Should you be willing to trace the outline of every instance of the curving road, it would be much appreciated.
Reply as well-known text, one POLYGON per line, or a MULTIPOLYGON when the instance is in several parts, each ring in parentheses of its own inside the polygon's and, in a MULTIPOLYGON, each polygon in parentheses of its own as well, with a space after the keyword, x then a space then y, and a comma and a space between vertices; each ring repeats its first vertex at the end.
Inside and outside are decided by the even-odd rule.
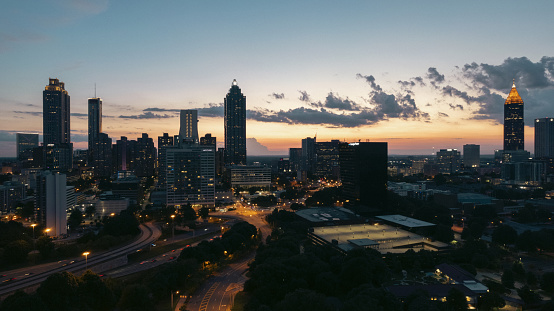
POLYGON ((72 260, 63 260, 56 263, 52 263, 21 269, 2 272, 2 276, 3 281, 0 285, 0 298, 14 291, 37 285, 42 282, 53 273, 65 271, 74 273, 84 271, 86 267, 90 268, 110 261, 135 252, 152 243, 158 239, 161 235, 160 229, 151 223, 147 223, 140 226, 141 233, 133 242, 113 250, 100 253, 92 253, 88 256, 88 260, 81 256, 72 260), (5 281, 13 278, 15 278, 11 281, 5 281))
MULTIPOLYGON (((187 310, 192 311, 220 311, 231 310, 235 294, 243 289, 244 284, 247 279, 245 275, 248 269, 248 263, 255 258, 255 250, 250 255, 233 264, 230 265, 208 279, 195 293, 187 304, 187 310)), ((235 212, 219 213, 214 213, 209 215, 237 218, 248 222, 256 226, 261 232, 261 241, 265 242, 266 237, 271 233, 271 229, 265 220, 265 216, 269 214, 270 210, 259 211, 240 205, 235 212)), ((181 298, 178 302, 175 308, 176 311, 185 303, 185 299, 181 298)))

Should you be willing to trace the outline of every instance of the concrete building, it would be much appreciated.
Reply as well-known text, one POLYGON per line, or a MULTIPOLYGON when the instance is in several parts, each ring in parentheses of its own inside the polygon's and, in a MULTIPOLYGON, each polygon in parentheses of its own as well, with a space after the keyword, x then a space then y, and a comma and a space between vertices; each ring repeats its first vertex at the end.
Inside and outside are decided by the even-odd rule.
POLYGON ((166 151, 167 147, 170 147, 174 145, 174 137, 167 134, 169 133, 163 133, 163 136, 158 136, 158 155, 157 159, 158 163, 158 185, 157 185, 159 189, 165 189, 166 181, 166 151))
POLYGON ((167 196, 167 205, 174 206, 190 205, 215 206, 215 146, 207 146, 192 144, 181 144, 180 146, 168 147, 166 150, 166 160, 167 166, 166 170, 167 180, 166 190, 167 196))
POLYGON ((554 118, 541 118, 539 119, 535 119, 535 133, 534 156, 536 158, 554 158, 554 118))
POLYGON ((458 172, 460 169, 460 152, 456 149, 440 149, 436 155, 436 163, 438 166, 440 173, 447 174, 452 174, 458 172))
POLYGON ((265 187, 269 188, 271 184, 271 168, 262 166, 233 166, 230 168, 231 180, 231 186, 234 188, 241 187, 245 188, 252 187, 265 187))
POLYGON ((198 110, 180 110, 180 120, 179 143, 186 141, 191 141, 195 143, 199 143, 198 126, 198 110))
POLYGON ((32 151, 34 147, 36 149, 39 145, 39 134, 16 133, 16 140, 17 154, 18 160, 22 161, 31 159, 32 162, 33 155, 32 151))
POLYGON ((14 211, 17 206, 17 203, 24 199, 26 195, 26 189, 25 185, 19 182, 9 181, 3 183, 0 187, 0 214, 7 214, 14 211))
POLYGON ((35 208, 37 213, 36 220, 46 227, 45 228, 50 229, 48 236, 61 236, 67 233, 67 212, 68 192, 71 193, 66 186, 66 174, 53 173, 46 171, 37 177, 37 187, 35 195, 35 208))
POLYGON ((464 166, 466 169, 471 168, 478 168, 480 165, 480 145, 471 144, 467 144, 463 146, 463 162, 464 166))

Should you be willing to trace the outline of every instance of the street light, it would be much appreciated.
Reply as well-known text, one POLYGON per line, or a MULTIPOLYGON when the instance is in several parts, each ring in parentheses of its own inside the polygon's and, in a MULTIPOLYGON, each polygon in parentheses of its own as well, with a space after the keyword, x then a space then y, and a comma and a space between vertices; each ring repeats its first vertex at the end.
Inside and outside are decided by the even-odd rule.
POLYGON ((84 270, 88 270, 88 254, 89 256, 90 252, 84 252, 83 255, 85 256, 86 264, 86 269, 84 270))
POLYGON ((46 236, 48 237, 48 232, 52 231, 50 230, 52 229, 49 228, 45 229, 46 236))
POLYGON ((174 221, 175 215, 171 215, 172 223, 172 239, 174 239, 174 221))
POLYGON ((179 291, 174 291, 176 292, 171 291, 171 305, 170 310, 173 310, 173 295, 175 294, 179 294, 179 291))
POLYGON ((35 239, 35 235, 34 230, 37 225, 38 224, 31 224, 33 235, 33 241, 35 239))

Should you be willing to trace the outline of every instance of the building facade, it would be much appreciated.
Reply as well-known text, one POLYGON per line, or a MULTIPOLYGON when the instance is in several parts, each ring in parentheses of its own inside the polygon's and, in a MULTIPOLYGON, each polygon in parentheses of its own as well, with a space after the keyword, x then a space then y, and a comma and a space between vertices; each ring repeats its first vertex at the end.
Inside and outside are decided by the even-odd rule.
POLYGON ((189 140, 195 143, 199 143, 198 126, 198 110, 180 110, 180 127, 179 136, 180 140, 179 143, 185 140, 189 140))
POLYGON ((517 91, 515 81, 506 100, 504 106, 504 151, 524 150, 524 102, 517 91))
POLYGON ((196 144, 182 144, 179 146, 167 147, 166 152, 166 171, 167 181, 166 185, 167 201, 167 205, 172 206, 194 205, 211 206, 215 205, 215 147, 211 146, 203 146, 196 144))
POLYGON ((463 146, 463 163, 465 168, 478 168, 480 165, 480 145, 471 144, 467 144, 463 146))
POLYGON ((48 84, 43 92, 43 121, 44 163, 43 168, 55 171, 69 171, 72 167, 72 160, 73 146, 70 139, 70 97, 65 89, 65 84, 57 79, 50 78, 48 84))
POLYGON ((386 208, 387 186, 387 176, 388 144, 385 142, 361 142, 357 143, 339 143, 340 174, 343 187, 343 198, 345 201, 345 205, 361 205, 378 208, 386 208))
POLYGON ((66 174, 53 173, 46 171, 37 176, 37 187, 35 195, 36 220, 46 227, 45 228, 50 229, 48 236, 60 236, 67 233, 67 200, 68 190, 66 186, 66 174))
POLYGON ((242 93, 238 85, 236 80, 233 80, 232 85, 224 100, 224 104, 225 154, 225 165, 246 165, 246 98, 242 93))
POLYGON ((445 174, 452 174, 460 171, 460 152, 456 149, 440 149, 436 154, 436 163, 438 166, 440 173, 445 174))
POLYGON ((271 183, 271 168, 262 166, 241 166, 233 166, 230 168, 231 180, 231 185, 233 188, 240 187, 246 187, 244 188, 253 187, 270 187, 271 183))
POLYGON ((534 156, 536 158, 554 158, 554 118, 541 118, 539 119, 535 119, 535 133, 534 156))
POLYGON ((166 182, 166 151, 167 147, 170 147, 174 145, 174 137, 167 134, 169 133, 163 133, 163 136, 158 136, 158 155, 157 159, 158 163, 158 184, 159 188, 164 189, 166 182))
POLYGON ((16 133, 16 140, 17 156, 19 161, 31 159, 33 158, 32 152, 33 148, 37 148, 39 145, 39 134, 34 134, 16 133))

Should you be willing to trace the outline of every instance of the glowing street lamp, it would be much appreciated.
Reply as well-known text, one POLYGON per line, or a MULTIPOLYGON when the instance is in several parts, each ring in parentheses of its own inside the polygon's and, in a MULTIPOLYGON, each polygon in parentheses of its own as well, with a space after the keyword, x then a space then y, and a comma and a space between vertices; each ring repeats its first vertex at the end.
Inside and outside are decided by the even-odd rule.
POLYGON ((48 236, 48 232, 52 231, 50 230, 52 229, 48 228, 44 230, 46 235, 47 236, 48 236))
POLYGON ((171 308, 169 309, 173 310, 173 298, 174 294, 179 294, 179 291, 174 291, 176 292, 171 291, 171 308))
POLYGON ((174 221, 175 215, 171 215, 172 223, 172 239, 174 239, 174 221))
POLYGON ((31 224, 33 235, 33 241, 35 239, 35 235, 34 230, 37 225, 38 224, 31 224))
POLYGON ((84 270, 88 270, 88 254, 89 256, 90 252, 84 252, 83 255, 85 256, 86 264, 86 269, 84 270))

